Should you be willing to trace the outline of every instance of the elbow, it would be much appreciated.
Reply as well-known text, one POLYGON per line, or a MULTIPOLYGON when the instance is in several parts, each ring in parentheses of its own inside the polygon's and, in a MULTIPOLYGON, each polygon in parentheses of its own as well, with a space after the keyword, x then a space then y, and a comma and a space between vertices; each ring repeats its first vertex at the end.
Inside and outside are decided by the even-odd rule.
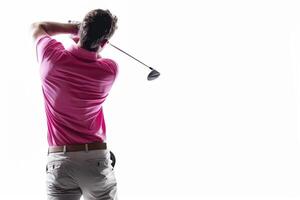
POLYGON ((38 28, 42 25, 41 24, 40 22, 35 22, 33 23, 32 23, 30 27, 32 31, 33 30, 38 28))
POLYGON ((45 23, 43 22, 35 22, 31 24, 31 30, 36 31, 34 30, 40 29, 44 29, 46 32, 45 27, 45 23))
POLYGON ((32 23, 30 28, 32 33, 33 38, 36 39, 42 32, 46 32, 47 34, 47 31, 45 27, 46 27, 46 23, 42 22, 36 22, 32 23))

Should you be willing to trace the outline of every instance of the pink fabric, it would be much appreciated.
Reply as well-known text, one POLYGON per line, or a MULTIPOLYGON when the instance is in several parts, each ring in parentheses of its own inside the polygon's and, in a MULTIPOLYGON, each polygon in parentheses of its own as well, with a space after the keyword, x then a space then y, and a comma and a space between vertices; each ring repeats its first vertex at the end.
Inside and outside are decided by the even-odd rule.
POLYGON ((42 89, 47 120, 48 131, 47 136, 49 146, 55 146, 67 144, 75 144, 88 143, 96 141, 106 142, 106 130, 102 104, 105 100, 115 80, 118 73, 118 67, 115 61, 105 58, 97 57, 97 53, 80 48, 75 44, 67 49, 59 42, 47 35, 39 37, 36 41, 37 59, 40 65, 40 73, 42 85, 42 89))

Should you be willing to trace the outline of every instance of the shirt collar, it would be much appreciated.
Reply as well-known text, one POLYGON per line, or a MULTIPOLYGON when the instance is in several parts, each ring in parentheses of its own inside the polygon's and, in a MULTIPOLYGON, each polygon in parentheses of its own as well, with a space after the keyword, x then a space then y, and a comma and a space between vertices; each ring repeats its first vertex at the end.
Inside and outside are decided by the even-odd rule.
POLYGON ((79 57, 90 60, 97 60, 97 58, 102 58, 98 54, 97 52, 89 51, 85 49, 78 46, 76 45, 78 44, 74 44, 70 46, 67 50, 73 54, 74 55, 78 57, 79 57))

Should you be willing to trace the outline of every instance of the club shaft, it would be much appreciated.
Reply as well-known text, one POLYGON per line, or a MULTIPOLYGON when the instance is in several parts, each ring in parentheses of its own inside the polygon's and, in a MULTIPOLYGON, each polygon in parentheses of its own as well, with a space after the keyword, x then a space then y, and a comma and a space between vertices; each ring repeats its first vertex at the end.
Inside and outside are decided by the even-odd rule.
POLYGON ((147 65, 141 61, 129 54, 121 49, 110 43, 109 43, 111 46, 122 52, 132 58, 140 63, 145 66, 152 70, 153 70, 153 68, 147 65))

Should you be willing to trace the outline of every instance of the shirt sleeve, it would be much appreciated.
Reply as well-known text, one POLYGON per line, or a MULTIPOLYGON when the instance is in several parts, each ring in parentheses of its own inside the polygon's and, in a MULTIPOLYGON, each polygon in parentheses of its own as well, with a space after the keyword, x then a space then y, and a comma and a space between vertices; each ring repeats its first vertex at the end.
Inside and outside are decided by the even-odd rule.
POLYGON ((117 76, 119 71, 119 66, 118 65, 114 60, 110 59, 106 59, 106 61, 109 67, 113 74, 114 74, 115 78, 115 80, 117 76))
POLYGON ((51 62, 53 63, 57 61, 60 57, 62 54, 64 50, 64 46, 59 42, 48 35, 43 35, 36 39, 36 50, 37 60, 39 64, 43 63, 45 61, 51 62))

